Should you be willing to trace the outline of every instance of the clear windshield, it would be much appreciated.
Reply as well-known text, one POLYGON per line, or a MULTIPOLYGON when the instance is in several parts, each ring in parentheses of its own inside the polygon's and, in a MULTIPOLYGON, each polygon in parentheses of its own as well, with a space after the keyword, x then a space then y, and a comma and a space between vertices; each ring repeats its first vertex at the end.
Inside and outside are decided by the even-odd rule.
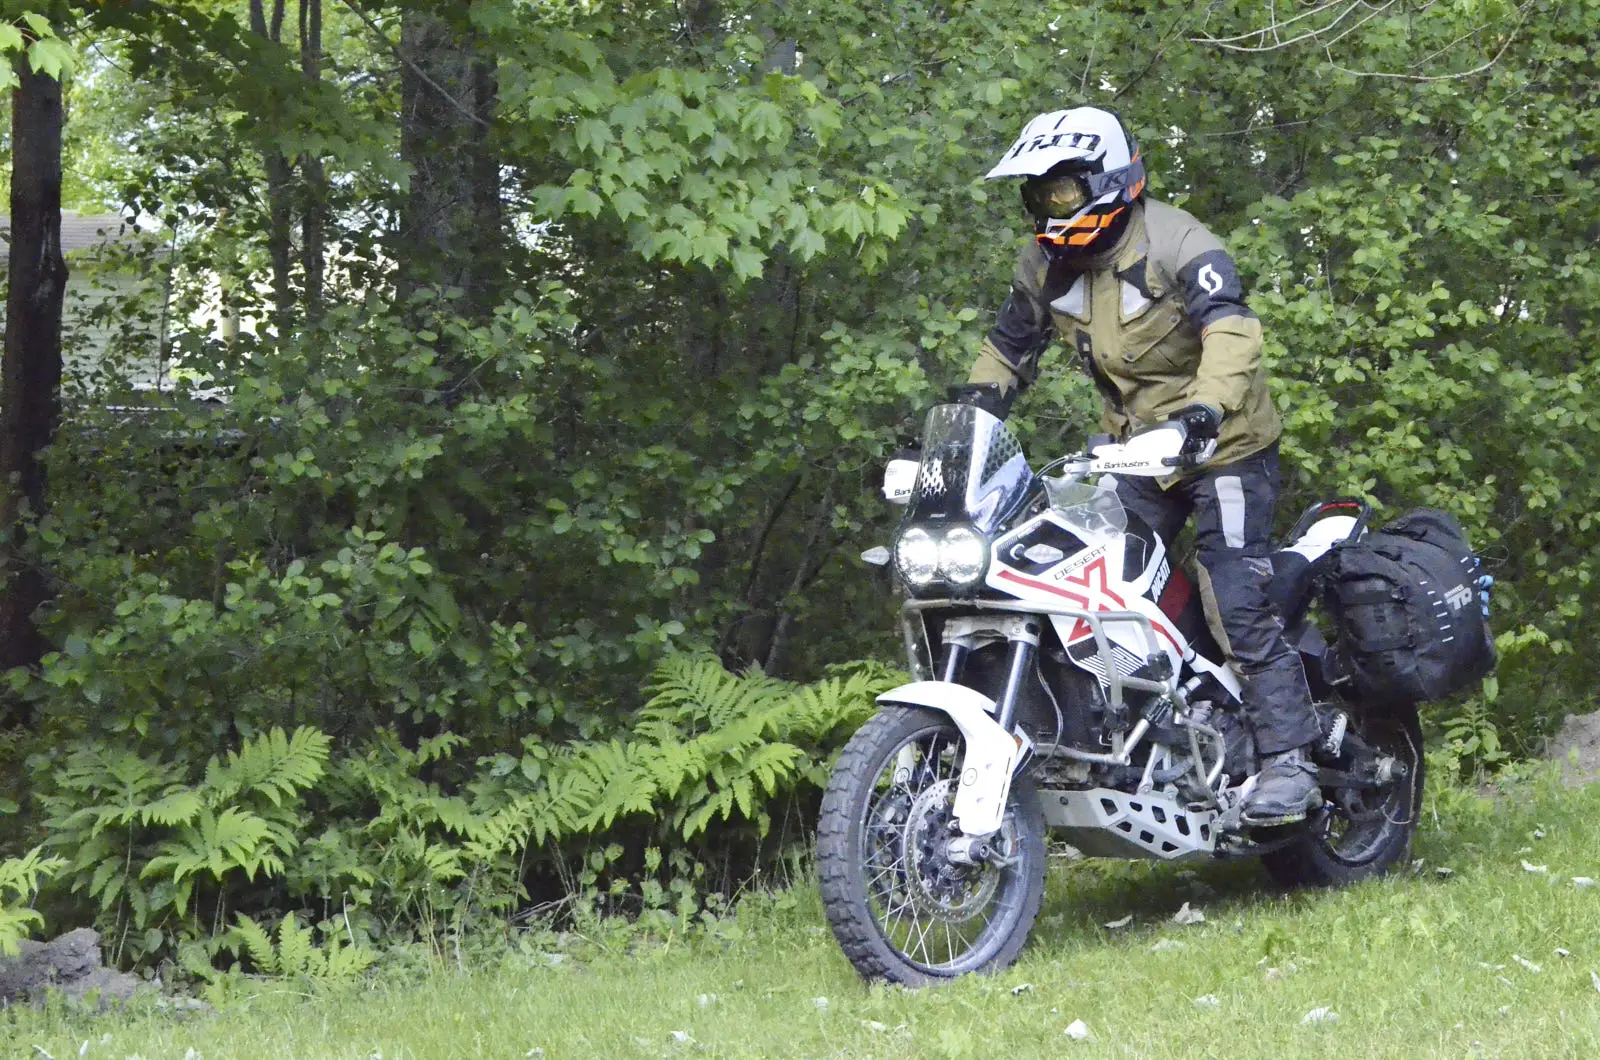
POLYGON ((906 519, 910 522, 968 522, 985 535, 995 532, 1000 522, 1026 497, 1034 479, 1018 444, 1002 421, 985 411, 969 405, 949 404, 931 408, 924 428, 920 469, 906 519))
POLYGON ((1044 477, 1044 482, 1050 505, 1069 527, 1089 535, 1120 534, 1127 529, 1126 511, 1115 489, 1102 487, 1085 481, 1044 477))

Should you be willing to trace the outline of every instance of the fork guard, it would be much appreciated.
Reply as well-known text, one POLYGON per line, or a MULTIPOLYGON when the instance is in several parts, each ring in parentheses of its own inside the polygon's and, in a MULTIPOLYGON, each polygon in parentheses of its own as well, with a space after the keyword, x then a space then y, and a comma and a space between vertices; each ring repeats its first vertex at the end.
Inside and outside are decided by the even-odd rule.
POLYGON ((976 838, 991 836, 1001 825, 1015 766, 1023 756, 1027 737, 1019 732, 1015 737, 995 720, 996 701, 970 688, 945 681, 920 681, 898 687, 877 697, 878 704, 917 707, 938 711, 950 717, 961 733, 966 743, 953 815, 963 835, 976 838))

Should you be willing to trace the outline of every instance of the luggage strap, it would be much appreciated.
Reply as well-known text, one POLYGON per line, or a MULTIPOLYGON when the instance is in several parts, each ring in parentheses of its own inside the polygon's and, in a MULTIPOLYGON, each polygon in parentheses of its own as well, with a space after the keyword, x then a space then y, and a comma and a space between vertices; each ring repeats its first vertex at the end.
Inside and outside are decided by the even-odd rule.
POLYGON ((1359 650, 1365 653, 1383 652, 1412 647, 1414 643, 1414 638, 1409 634, 1388 639, 1376 640, 1362 639, 1357 646, 1359 650))
POLYGON ((1340 595, 1342 602, 1348 604, 1362 604, 1404 602, 1405 595, 1396 590, 1383 591, 1371 589, 1367 589, 1340 595))

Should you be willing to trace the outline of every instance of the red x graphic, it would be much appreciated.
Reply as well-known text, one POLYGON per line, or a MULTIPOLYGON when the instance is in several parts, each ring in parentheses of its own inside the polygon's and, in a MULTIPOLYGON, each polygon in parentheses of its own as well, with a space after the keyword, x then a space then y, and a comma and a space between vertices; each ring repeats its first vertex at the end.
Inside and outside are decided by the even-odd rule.
MULTIPOLYGON (((1056 595, 1070 601, 1086 611, 1124 611, 1128 609, 1124 599, 1109 588, 1106 556, 1100 556, 1079 571, 1063 579, 1062 585, 1054 585, 1022 575, 1008 569, 999 571, 998 578, 1056 595)), ((1093 634, 1089 622, 1079 618, 1068 638, 1069 645, 1093 634)), ((1176 646, 1176 640, 1161 622, 1151 622, 1156 631, 1176 646)))

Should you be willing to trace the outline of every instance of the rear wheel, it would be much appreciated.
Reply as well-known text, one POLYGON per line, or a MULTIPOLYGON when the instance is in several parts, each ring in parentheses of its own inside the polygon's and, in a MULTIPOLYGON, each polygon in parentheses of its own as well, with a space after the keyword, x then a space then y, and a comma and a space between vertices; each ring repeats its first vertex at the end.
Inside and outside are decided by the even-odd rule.
POLYGON ((959 865, 946 856, 958 772, 966 748, 960 731, 948 717, 935 711, 890 707, 880 712, 852 738, 838 761, 823 798, 818 840, 820 883, 827 919, 849 960, 864 977, 920 986, 971 972, 996 972, 1016 961, 1040 906, 1046 861, 1043 809, 1031 780, 1022 776, 1013 783, 1000 830, 988 841, 996 856, 984 865, 959 865))
POLYGON ((1341 886, 1378 876, 1408 856, 1421 808, 1424 764, 1420 726, 1414 705, 1351 716, 1351 725, 1378 754, 1392 759, 1389 783, 1371 789, 1338 789, 1327 793, 1329 806, 1321 819, 1312 821, 1304 836, 1295 843, 1263 855, 1262 862, 1275 881, 1286 886, 1341 886))

